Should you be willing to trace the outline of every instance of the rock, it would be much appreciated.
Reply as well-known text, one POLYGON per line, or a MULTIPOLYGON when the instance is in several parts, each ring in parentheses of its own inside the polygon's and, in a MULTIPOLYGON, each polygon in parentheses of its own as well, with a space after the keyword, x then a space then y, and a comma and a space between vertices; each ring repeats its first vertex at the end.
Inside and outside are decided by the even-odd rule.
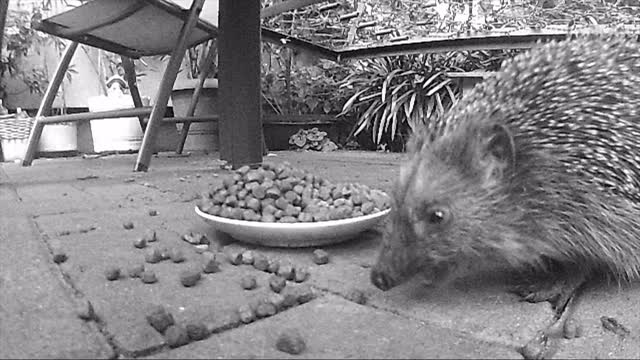
POLYGON ((165 332, 169 326, 176 324, 171 313, 167 311, 162 305, 153 306, 151 310, 146 317, 147 322, 155 329, 160 333, 165 333, 165 332))
POLYGON ((146 284, 152 284, 157 282, 158 280, 156 275, 154 271, 150 270, 144 270, 140 276, 142 282, 146 284))
POLYGON ((117 267, 111 266, 107 268, 104 273, 107 280, 112 281, 119 279, 120 275, 120 269, 117 267))
POLYGON ((329 261, 329 253, 322 249, 317 249, 313 251, 313 254, 312 259, 315 264, 320 265, 327 264, 329 261))
POLYGON ((180 280, 183 286, 188 287, 190 287, 195 286, 200 279, 201 277, 201 273, 200 269, 192 268, 184 270, 180 273, 180 280))
POLYGON ((302 353, 306 348, 306 344, 303 337, 297 329, 293 328, 287 328, 280 333, 278 337, 275 345, 277 350, 290 354, 296 355, 302 353))
POLYGON ((183 346, 189 343, 189 337, 187 331, 184 326, 178 325, 170 325, 166 330, 165 339, 169 347, 172 348, 183 346))

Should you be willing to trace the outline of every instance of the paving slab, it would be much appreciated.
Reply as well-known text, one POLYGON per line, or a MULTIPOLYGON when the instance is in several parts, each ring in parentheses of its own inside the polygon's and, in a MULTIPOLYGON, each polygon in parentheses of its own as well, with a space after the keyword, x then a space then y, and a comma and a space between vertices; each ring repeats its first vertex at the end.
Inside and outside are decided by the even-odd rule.
POLYGON ((574 305, 570 317, 582 327, 582 336, 578 338, 561 340, 554 358, 563 358, 582 359, 586 358, 609 359, 636 359, 640 357, 640 312, 640 284, 628 284, 620 286, 616 283, 610 284, 600 283, 587 288, 582 295, 574 305), (630 332, 626 335, 618 334, 603 327, 601 317, 613 318, 630 332))
POLYGON ((37 231, 26 217, 15 217, 1 216, 0 221, 0 244, 3 254, 0 258, 1 277, 0 282, 0 358, 108 358, 114 355, 112 349, 96 327, 82 321, 75 315, 75 301, 51 262, 48 249, 40 240, 37 231))
POLYGON ((520 357, 513 349, 483 342, 465 337, 454 331, 420 323, 383 311, 373 309, 347 301, 339 297, 328 295, 265 319, 223 333, 212 335, 210 338, 152 356, 151 358, 332 358, 464 358, 516 358, 520 357), (298 355, 287 354, 276 349, 275 344, 280 332, 287 328, 297 328, 306 342, 306 350, 298 355))

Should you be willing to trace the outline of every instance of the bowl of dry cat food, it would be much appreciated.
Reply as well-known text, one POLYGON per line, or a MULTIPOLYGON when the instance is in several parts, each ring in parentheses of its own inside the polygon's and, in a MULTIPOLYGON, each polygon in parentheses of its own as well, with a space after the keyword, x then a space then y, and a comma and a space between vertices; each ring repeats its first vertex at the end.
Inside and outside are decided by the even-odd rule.
POLYGON ((350 183, 334 183, 303 170, 295 168, 286 162, 276 164, 266 163, 257 168, 241 167, 223 179, 222 183, 203 193, 195 208, 196 213, 217 230, 228 234, 237 240, 260 245, 282 247, 301 247, 327 245, 347 240, 373 227, 386 217, 390 211, 390 200, 387 194, 380 190, 372 189, 365 185, 350 183))

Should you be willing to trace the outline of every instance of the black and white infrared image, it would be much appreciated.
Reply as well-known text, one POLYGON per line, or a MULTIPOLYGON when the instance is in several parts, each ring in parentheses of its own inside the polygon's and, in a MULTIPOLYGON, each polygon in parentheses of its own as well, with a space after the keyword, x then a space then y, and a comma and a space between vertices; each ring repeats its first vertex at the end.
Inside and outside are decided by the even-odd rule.
POLYGON ((640 0, 0 0, 0 341, 1 359, 639 359, 640 351, 640 0))

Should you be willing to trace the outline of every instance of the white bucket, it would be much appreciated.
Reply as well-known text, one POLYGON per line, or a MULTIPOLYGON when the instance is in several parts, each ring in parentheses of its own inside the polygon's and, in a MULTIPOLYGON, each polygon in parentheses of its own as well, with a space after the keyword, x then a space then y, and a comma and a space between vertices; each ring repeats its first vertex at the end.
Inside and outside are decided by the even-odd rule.
POLYGON ((65 124, 49 124, 44 126, 43 129, 38 147, 38 151, 43 152, 52 152, 75 151, 77 150, 77 123, 67 123, 65 124))
POLYGON ((0 140, 0 145, 2 149, 3 161, 9 162, 17 160, 23 160, 25 155, 28 143, 28 137, 23 139, 4 139, 0 140))
MULTIPOLYGON (((142 140, 143 134, 138 117, 99 119, 90 121, 94 148, 94 152, 115 151, 131 151, 139 150, 142 140)), ((131 96, 126 95, 120 96, 96 96, 88 98, 89 110, 92 112, 131 108, 135 107, 131 96)), ((148 98, 144 99, 148 104, 148 98)))

